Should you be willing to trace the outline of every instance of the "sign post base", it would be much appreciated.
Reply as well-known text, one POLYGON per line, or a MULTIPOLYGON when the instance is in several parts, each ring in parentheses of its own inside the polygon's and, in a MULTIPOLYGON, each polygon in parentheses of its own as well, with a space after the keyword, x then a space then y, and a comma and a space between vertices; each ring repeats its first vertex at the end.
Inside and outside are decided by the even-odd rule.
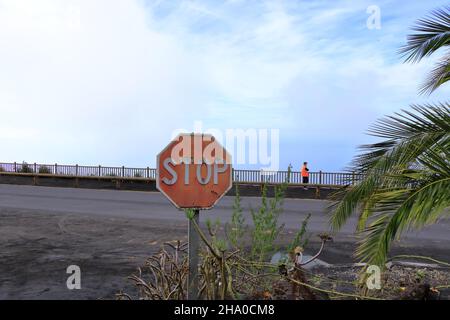
POLYGON ((189 266, 188 283, 188 287, 187 298, 190 300, 198 300, 198 288, 199 284, 198 277, 199 248, 199 235, 194 225, 194 221, 199 227, 199 210, 195 209, 193 217, 189 219, 188 234, 188 252, 189 266))

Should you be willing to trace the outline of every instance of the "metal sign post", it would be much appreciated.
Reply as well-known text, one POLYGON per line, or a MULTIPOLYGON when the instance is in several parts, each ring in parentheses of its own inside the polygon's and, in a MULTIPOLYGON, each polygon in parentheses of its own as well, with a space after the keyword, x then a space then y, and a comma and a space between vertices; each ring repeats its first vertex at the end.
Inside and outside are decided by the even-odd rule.
POLYGON ((194 300, 198 299, 198 283, 199 285, 198 276, 199 254, 199 235, 194 225, 194 221, 199 227, 199 210, 195 209, 193 217, 189 219, 188 234, 188 254, 189 266, 188 283, 188 287, 187 298, 190 300, 194 300))

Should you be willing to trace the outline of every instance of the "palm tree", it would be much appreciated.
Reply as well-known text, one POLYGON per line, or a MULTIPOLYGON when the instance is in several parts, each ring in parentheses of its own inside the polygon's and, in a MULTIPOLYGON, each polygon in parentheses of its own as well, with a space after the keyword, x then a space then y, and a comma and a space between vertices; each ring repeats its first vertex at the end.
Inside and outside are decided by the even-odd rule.
MULTIPOLYGON (((356 185, 341 190, 335 195, 340 199, 334 205, 330 223, 334 231, 339 230, 354 213, 359 211, 357 231, 361 238, 355 254, 361 261, 381 266, 385 264, 391 243, 405 231, 437 222, 441 218, 450 215, 450 103, 432 104, 422 106, 413 105, 411 111, 402 110, 402 112, 382 119, 369 129, 369 135, 384 139, 380 142, 362 146, 362 153, 354 159, 350 169, 363 179, 356 185)), ((416 62, 450 44, 450 7, 433 12, 429 17, 419 20, 415 29, 419 33, 409 36, 407 45, 402 48, 401 52, 406 55, 406 61, 416 62)), ((430 93, 450 79, 450 56, 448 52, 430 75, 420 92, 430 93)))
MULTIPOLYGON (((419 20, 413 28, 417 33, 410 35, 408 38, 407 44, 400 49, 400 53, 404 56, 406 62, 417 62, 430 55, 442 48, 450 46, 450 6, 433 11, 428 17, 419 20)), ((450 50, 448 50, 438 62, 423 85, 420 90, 421 93, 431 93, 444 83, 450 80, 450 50)))
POLYGON ((352 165, 354 171, 364 179, 354 186, 345 188, 336 194, 342 199, 336 203, 330 223, 335 231, 341 228, 355 211, 359 210, 357 231, 362 238, 355 253, 361 260, 370 264, 383 265, 386 260, 390 245, 402 232, 412 228, 418 228, 435 222, 440 218, 450 214, 448 208, 450 204, 450 103, 437 105, 413 106, 415 112, 405 111, 378 121, 369 131, 371 135, 386 139, 378 143, 362 146, 364 152, 355 158, 352 165))

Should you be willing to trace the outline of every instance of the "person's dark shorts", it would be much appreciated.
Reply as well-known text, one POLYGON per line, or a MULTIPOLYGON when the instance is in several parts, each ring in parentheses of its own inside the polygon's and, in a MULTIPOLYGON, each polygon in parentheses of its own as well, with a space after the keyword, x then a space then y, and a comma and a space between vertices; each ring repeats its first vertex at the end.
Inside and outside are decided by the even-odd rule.
POLYGON ((304 184, 308 184, 309 182, 309 177, 302 177, 302 183, 304 184))

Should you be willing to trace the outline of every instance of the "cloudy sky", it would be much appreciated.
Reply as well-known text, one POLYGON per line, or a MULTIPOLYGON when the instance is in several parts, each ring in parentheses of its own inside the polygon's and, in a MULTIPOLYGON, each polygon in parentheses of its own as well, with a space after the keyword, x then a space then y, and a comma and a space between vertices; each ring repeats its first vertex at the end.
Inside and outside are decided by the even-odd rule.
POLYGON ((404 64, 396 51, 404 43, 412 22, 449 1, 326 0, 258 1, 230 0, 226 1, 160 0, 149 1, 115 0, 0 0, 0 161, 21 161, 49 163, 155 166, 156 153, 163 148, 175 130, 181 128, 192 131, 195 121, 201 121, 204 129, 278 129, 280 136, 280 165, 285 168, 290 162, 297 167, 307 159, 312 170, 334 171, 343 169, 354 155, 358 145, 372 140, 364 132, 378 118, 414 103, 439 101, 449 97, 448 85, 428 97, 418 96, 418 88, 437 56, 416 65, 404 64), (368 8, 375 5, 380 9, 381 28, 367 28, 368 8))

